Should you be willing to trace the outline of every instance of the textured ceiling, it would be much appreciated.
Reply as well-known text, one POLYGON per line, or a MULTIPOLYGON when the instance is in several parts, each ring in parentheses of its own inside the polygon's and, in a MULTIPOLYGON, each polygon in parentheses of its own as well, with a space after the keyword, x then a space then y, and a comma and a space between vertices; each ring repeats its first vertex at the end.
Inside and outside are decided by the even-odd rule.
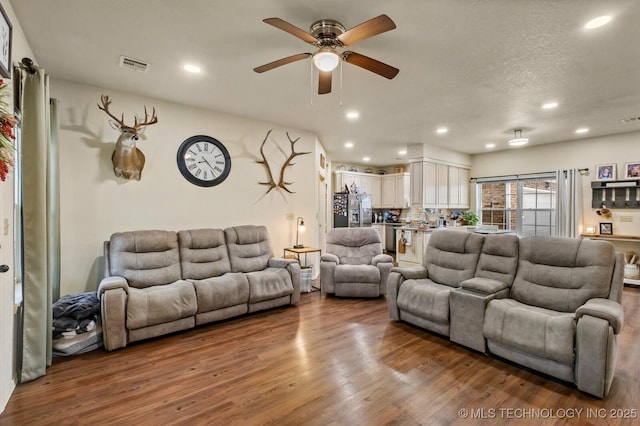
POLYGON ((514 129, 521 128, 532 145, 578 139, 574 129, 588 126, 590 137, 640 130, 640 121, 624 125, 620 119, 640 116, 640 0, 407 0, 403 1, 335 0, 305 2, 290 0, 213 1, 209 0, 56 0, 11 0, 38 62, 55 78, 126 91, 316 132, 334 160, 360 163, 366 154, 374 165, 402 164, 398 149, 423 142, 471 154, 486 152, 485 144, 496 143, 494 150, 505 149, 514 129), (324 18, 336 19, 349 28, 383 13, 394 19, 398 28, 356 44, 348 48, 399 68, 401 73, 391 81, 349 64, 343 64, 342 87, 337 72, 331 95, 312 94, 310 60, 300 61, 258 75, 252 68, 300 52, 314 52, 313 47, 286 33, 262 22, 264 18, 279 17, 307 31, 312 22, 324 18), (138 73, 117 67, 120 54, 152 63, 149 73, 138 73), (610 25, 589 31, 582 28, 585 22, 604 13, 614 16, 610 25), (187 75, 180 69, 184 62, 196 63, 204 69, 200 75, 187 75), (352 123, 344 118, 348 110, 360 111, 360 118, 352 123), (560 107, 548 111, 540 108, 547 101, 557 101, 560 107), (435 130, 442 125, 450 129, 446 135, 436 135, 435 130), (345 141, 353 141, 354 149, 344 149, 345 141))

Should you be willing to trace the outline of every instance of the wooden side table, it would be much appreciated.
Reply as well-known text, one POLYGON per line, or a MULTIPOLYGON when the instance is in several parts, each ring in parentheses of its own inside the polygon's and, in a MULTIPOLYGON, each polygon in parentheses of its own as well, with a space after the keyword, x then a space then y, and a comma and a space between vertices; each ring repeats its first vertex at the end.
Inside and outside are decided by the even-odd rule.
MULTIPOLYGON (((306 247, 301 248, 284 248, 283 255, 286 259, 286 252, 293 253, 303 269, 308 267, 307 255, 310 253, 321 253, 321 248, 306 247), (304 254, 304 264, 301 262, 300 257, 301 254, 304 254)), ((311 286, 311 290, 315 289, 319 290, 321 289, 311 286)))

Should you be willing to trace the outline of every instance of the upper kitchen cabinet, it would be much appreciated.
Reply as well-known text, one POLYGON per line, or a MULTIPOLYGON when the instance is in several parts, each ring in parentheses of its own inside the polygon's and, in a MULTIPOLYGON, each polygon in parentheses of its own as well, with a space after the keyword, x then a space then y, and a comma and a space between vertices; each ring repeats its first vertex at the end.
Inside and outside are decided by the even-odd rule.
POLYGON ((410 201, 409 186, 410 178, 408 173, 380 175, 365 173, 338 171, 334 173, 334 179, 333 184, 334 192, 340 192, 345 190, 345 186, 352 192, 365 193, 372 196, 372 208, 405 208, 410 206, 410 201))
POLYGON ((470 187, 469 182, 469 169, 452 166, 448 166, 448 204, 449 208, 469 209, 469 191, 470 187))
POLYGON ((414 209, 433 208, 469 208, 469 170, 465 168, 457 167, 431 161, 419 160, 410 163, 410 174, 411 204, 414 209))
POLYGON ((397 208, 401 209, 410 207, 410 177, 409 173, 399 173, 382 176, 382 208, 397 208))

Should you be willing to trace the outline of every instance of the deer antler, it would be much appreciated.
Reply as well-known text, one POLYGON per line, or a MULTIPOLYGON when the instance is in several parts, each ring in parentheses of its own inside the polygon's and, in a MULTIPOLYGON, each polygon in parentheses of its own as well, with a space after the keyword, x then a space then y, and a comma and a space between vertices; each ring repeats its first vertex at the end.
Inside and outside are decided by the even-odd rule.
MULTIPOLYGON (((124 122, 124 114, 119 118, 113 115, 109 110, 109 106, 111 102, 108 95, 102 95, 101 98, 102 105, 98 104, 98 108, 104 111, 107 115, 113 119, 122 127, 129 127, 124 122)), ((154 106, 151 117, 150 119, 147 111, 146 106, 144 107, 145 113, 145 117, 143 122, 139 123, 137 117, 134 117, 134 124, 131 128, 136 131, 140 129, 141 127, 151 125, 157 123, 157 117, 156 112, 154 106)))
POLYGON ((145 113, 145 118, 143 122, 139 123, 138 124, 137 117, 134 117, 134 126, 132 126, 136 129, 139 129, 140 127, 145 126, 151 125, 157 123, 157 117, 155 109, 155 107, 153 107, 152 115, 150 121, 149 119, 147 111, 146 106, 144 107, 145 113))
POLYGON ((291 162, 294 158, 301 155, 310 154, 310 152, 295 152, 295 144, 300 138, 299 136, 296 140, 292 140, 287 131, 286 134, 289 140, 291 148, 291 153, 285 162, 280 171, 279 180, 277 186, 290 193, 294 193, 285 186, 292 184, 294 182, 284 182, 284 175, 286 168, 295 164, 291 162))
POLYGON ((267 176, 269 180, 268 182, 258 182, 259 184, 268 186, 269 187, 266 193, 268 193, 277 186, 273 178, 273 174, 266 158, 264 154, 264 146, 270 134, 273 129, 270 129, 267 133, 260 147, 260 153, 262 157, 262 160, 255 160, 257 164, 262 164, 265 168, 267 172, 267 176))
POLYGON ((124 122, 124 115, 123 113, 120 119, 119 119, 115 116, 109 111, 109 105, 111 104, 111 100, 110 100, 108 95, 102 95, 101 98, 102 105, 98 104, 97 104, 99 109, 104 111, 107 115, 116 121, 120 126, 124 127, 126 126, 124 122))

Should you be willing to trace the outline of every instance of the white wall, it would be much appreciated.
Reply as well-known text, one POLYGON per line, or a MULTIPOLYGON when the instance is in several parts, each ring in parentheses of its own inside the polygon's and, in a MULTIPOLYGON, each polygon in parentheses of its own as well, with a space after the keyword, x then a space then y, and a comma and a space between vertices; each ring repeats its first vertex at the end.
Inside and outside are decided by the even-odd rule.
MULTIPOLYGON (((583 224, 588 225, 592 224, 597 226, 598 222, 612 221, 614 225, 614 234, 627 235, 640 235, 640 209, 614 209, 612 220, 604 220, 596 214, 596 209, 591 208, 591 200, 592 196, 591 183, 596 178, 595 165, 600 164, 616 163, 618 170, 617 179, 623 180, 622 170, 625 162, 640 162, 640 132, 631 132, 617 135, 550 144, 525 148, 516 148, 497 152, 481 154, 472 156, 471 177, 482 177, 555 171, 556 169, 587 168, 591 171, 589 176, 583 176, 583 224), (620 222, 620 216, 632 216, 632 222, 620 222)), ((475 205, 475 194, 472 194, 472 205, 475 205)))
MULTIPOLYGON (((61 295, 96 290, 102 271, 102 243, 114 232, 130 230, 153 229, 179 230, 206 227, 221 228, 234 225, 251 224, 265 224, 269 230, 275 255, 281 257, 283 248, 292 246, 295 240, 295 220, 288 220, 287 214, 304 217, 309 229, 317 229, 316 213, 318 209, 317 182, 317 137, 311 133, 172 103, 60 80, 52 80, 51 96, 60 99, 61 295), (102 93, 112 98, 111 112, 125 115, 125 121, 133 121, 133 114, 142 114, 144 105, 157 111, 158 123, 148 127, 138 145, 147 158, 141 181, 128 181, 114 176, 111 160, 114 145, 119 133, 110 127, 107 115, 96 107, 102 93), (184 180, 176 165, 176 153, 181 143, 188 137, 199 134, 209 135, 223 143, 230 152, 232 165, 229 177, 220 185, 209 188, 198 187, 184 180), (300 137, 295 151, 308 151, 312 153, 297 157, 285 176, 294 195, 275 190, 266 195, 266 187, 257 183, 266 179, 265 169, 255 161, 260 159, 260 146, 269 128, 273 130, 265 148, 276 179, 290 149, 286 131, 294 139, 300 137)), ((305 244, 316 245, 317 234, 311 232, 305 244)))

